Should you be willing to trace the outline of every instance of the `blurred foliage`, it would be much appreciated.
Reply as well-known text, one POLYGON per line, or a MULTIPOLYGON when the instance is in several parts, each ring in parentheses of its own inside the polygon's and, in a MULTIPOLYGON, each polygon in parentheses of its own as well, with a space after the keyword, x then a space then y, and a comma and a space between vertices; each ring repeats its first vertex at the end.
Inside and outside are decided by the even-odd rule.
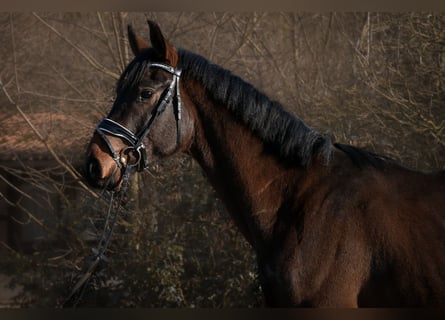
MULTIPOLYGON (((142 35, 148 35, 146 18, 156 20, 174 45, 196 52, 233 71, 285 105, 290 110, 309 124, 335 136, 337 141, 358 145, 392 156, 403 164, 416 169, 430 170, 444 168, 445 148, 445 61, 445 15, 430 13, 216 13, 171 12, 167 13, 4 13, 0 14, 1 60, 0 78, 4 91, 0 95, 0 120, 17 113, 16 104, 29 115, 36 112, 63 113, 87 138, 99 119, 109 110, 117 77, 130 56, 125 36, 126 23, 131 23, 142 35)), ((177 156, 158 164, 152 164, 150 170, 134 176, 128 202, 123 211, 108 254, 110 261, 92 280, 81 306, 164 307, 253 307, 262 305, 261 290, 258 284, 254 253, 235 227, 217 196, 194 161, 184 156, 177 156)), ((2 171, 30 186, 49 196, 36 199, 46 207, 57 208, 40 228, 52 241, 37 241, 26 251, 13 248, 3 249, 0 261, 0 272, 12 276, 12 286, 23 288, 13 304, 20 306, 52 307, 63 301, 100 235, 107 201, 95 199, 69 175, 66 168, 56 161, 57 170, 45 175, 32 175, 33 165, 2 164, 2 171), (51 204, 50 195, 57 195, 63 199, 51 204)), ((76 146, 68 156, 63 149, 56 149, 64 163, 80 168, 84 146, 76 146)), ((60 132, 47 131, 47 135, 58 134, 62 145, 68 145, 73 138, 60 132)), ((2 200, 18 207, 19 202, 2 196, 2 200)))

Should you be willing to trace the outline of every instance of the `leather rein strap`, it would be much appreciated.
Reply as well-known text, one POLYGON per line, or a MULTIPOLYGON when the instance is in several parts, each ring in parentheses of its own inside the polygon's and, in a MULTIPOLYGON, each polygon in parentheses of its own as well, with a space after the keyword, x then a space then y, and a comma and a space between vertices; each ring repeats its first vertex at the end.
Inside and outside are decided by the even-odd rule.
POLYGON ((93 255, 88 257, 86 259, 90 264, 81 275, 79 275, 76 282, 67 298, 62 302, 61 307, 66 308, 70 307, 75 308, 82 300, 92 275, 99 266, 102 261, 107 262, 108 260, 105 255, 105 253, 111 240, 111 237, 116 224, 120 208, 128 186, 129 182, 131 167, 127 166, 123 176, 122 188, 115 197, 115 191, 111 191, 111 196, 102 234, 97 246, 98 247, 92 249, 93 255))

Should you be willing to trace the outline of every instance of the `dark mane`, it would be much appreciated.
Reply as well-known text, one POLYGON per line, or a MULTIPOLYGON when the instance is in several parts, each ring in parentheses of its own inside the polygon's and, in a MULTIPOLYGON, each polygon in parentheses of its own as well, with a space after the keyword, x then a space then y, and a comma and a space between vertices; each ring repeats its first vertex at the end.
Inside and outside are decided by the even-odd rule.
POLYGON ((390 163, 394 163, 394 160, 388 157, 381 155, 375 153, 370 151, 363 148, 360 148, 350 145, 338 143, 335 143, 334 146, 349 156, 353 163, 356 167, 363 168, 369 166, 371 166, 378 169, 382 169, 386 164, 390 163))
MULTIPOLYGON (((307 126, 303 121, 284 109, 280 103, 272 100, 252 85, 229 71, 211 62, 199 55, 179 48, 179 67, 184 71, 182 77, 188 77, 200 82, 211 97, 218 103, 227 107, 235 116, 238 120, 246 124, 264 143, 266 151, 274 153, 287 162, 305 166, 309 166, 314 156, 318 156, 327 164, 334 148, 338 148, 348 155, 357 167, 371 166, 379 168, 389 159, 366 150, 343 144, 333 143, 329 137, 307 126)), ((154 53, 151 49, 147 49, 130 63, 122 74, 117 84, 117 90, 118 96, 129 88, 137 85, 142 78, 154 53)))
POLYGON ((333 148, 331 141, 328 137, 309 127, 302 121, 284 109, 280 103, 272 100, 236 75, 196 54, 180 49, 179 54, 179 66, 183 71, 183 76, 192 78, 200 82, 215 101, 227 107, 238 119, 244 123, 258 136, 262 139, 267 150, 278 155, 284 160, 305 166, 309 165, 312 158, 316 155, 328 162, 333 148))

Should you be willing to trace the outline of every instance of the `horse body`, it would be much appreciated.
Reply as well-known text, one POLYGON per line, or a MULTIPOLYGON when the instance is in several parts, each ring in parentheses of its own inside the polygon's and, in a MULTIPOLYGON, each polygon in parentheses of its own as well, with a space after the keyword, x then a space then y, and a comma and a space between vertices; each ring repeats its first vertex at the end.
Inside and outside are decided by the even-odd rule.
MULTIPOLYGON (((147 44, 130 31, 129 38, 138 60, 154 59, 158 62, 166 62, 182 70, 180 88, 184 107, 180 145, 174 145, 176 136, 173 113, 163 116, 155 123, 146 143, 148 155, 153 158, 165 156, 180 151, 188 153, 197 160, 224 202, 234 221, 256 252, 260 279, 267 306, 327 306, 346 307, 369 306, 410 306, 441 305, 445 297, 445 173, 426 174, 408 170, 383 157, 350 146, 335 144, 307 126, 245 82, 223 69, 211 64, 203 58, 183 50, 177 51, 168 45, 156 25, 150 23, 151 40, 157 54, 146 50, 147 44)), ((118 170, 111 170, 113 161, 102 140, 95 135, 89 150, 89 175, 119 181, 118 170)), ((126 118, 135 107, 134 98, 119 98, 109 115, 135 132, 139 126, 126 118)), ((144 79, 148 87, 155 88, 167 80, 156 72, 147 70, 144 79)), ((123 143, 113 140, 115 150, 123 149, 123 143)), ((134 73, 130 66, 121 81, 134 73)), ((151 99, 146 105, 155 105, 151 99)))
POLYGON ((444 250, 445 218, 441 213, 445 207, 445 180, 442 175, 422 174, 382 161, 379 167, 364 163, 361 167, 356 165, 345 152, 335 149, 327 166, 316 159, 309 169, 283 164, 271 155, 265 155, 262 142, 240 123, 224 118, 232 116, 223 107, 218 110, 226 116, 215 115, 215 107, 208 101, 194 104, 201 107, 198 112, 202 121, 190 152, 206 172, 212 184, 221 196, 238 226, 257 253, 261 283, 269 306, 369 306, 438 305, 445 294, 444 250), (247 149, 248 153, 238 152, 247 149))

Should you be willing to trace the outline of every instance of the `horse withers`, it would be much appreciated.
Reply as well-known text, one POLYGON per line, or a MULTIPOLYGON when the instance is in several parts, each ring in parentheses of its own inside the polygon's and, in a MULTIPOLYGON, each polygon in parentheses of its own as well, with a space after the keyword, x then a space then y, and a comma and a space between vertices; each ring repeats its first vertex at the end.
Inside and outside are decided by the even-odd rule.
POLYGON ((149 20, 151 46, 129 27, 128 38, 135 57, 123 72, 117 84, 117 96, 108 116, 99 123, 88 148, 85 176, 91 184, 100 188, 119 189, 124 171, 128 166, 141 172, 147 165, 147 160, 158 160, 180 152, 191 155, 200 165, 223 201, 237 226, 256 252, 261 285, 267 306, 359 307, 364 306, 439 306, 445 304, 445 172, 423 173, 404 168, 388 158, 351 146, 332 142, 328 137, 311 128, 261 92, 229 71, 189 51, 175 48, 166 41, 159 27, 149 20))

